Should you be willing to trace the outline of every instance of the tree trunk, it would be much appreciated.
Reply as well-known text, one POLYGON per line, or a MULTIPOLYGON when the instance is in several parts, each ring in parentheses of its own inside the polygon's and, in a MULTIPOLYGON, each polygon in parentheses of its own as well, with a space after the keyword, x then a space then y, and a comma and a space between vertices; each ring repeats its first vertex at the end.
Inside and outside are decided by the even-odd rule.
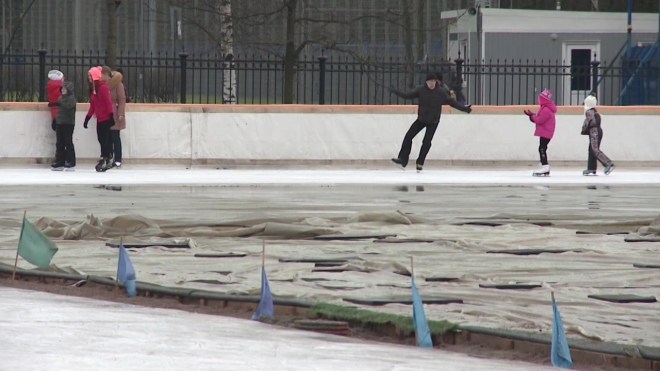
POLYGON ((231 2, 230 0, 223 0, 218 2, 218 12, 220 15, 220 43, 221 53, 224 61, 223 66, 223 104, 236 104, 236 72, 233 67, 233 28, 231 2))
POLYGON ((403 17, 404 27, 404 39, 406 55, 407 84, 410 88, 414 86, 414 61, 413 42, 412 17, 411 10, 413 2, 412 0, 402 0, 403 17))
MULTIPOLYGON (((425 37, 426 29, 425 25, 426 7, 426 0, 418 0, 417 3, 418 8, 417 9, 417 60, 420 61, 424 60, 426 43, 425 37)), ((440 20, 437 21, 439 24, 440 20)))
POLYGON ((293 104, 293 95, 295 76, 295 64, 298 57, 298 53, 295 46, 295 34, 297 7, 298 0, 288 0, 287 5, 286 34, 286 45, 284 63, 284 91, 283 104, 293 104))
POLYGON ((117 9, 118 5, 116 0, 106 0, 107 8, 107 23, 107 38, 106 61, 106 65, 112 69, 116 69, 117 55, 117 9))

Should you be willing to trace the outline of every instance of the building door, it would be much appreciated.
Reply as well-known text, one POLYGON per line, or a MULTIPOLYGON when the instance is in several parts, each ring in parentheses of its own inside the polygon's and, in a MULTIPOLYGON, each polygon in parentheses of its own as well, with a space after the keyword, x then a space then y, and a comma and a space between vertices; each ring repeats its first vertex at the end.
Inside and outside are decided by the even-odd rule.
POLYGON ((565 43, 564 48, 564 62, 565 68, 563 105, 582 105, 585 98, 593 89, 592 84, 591 61, 594 60, 594 55, 599 55, 599 43, 565 43))

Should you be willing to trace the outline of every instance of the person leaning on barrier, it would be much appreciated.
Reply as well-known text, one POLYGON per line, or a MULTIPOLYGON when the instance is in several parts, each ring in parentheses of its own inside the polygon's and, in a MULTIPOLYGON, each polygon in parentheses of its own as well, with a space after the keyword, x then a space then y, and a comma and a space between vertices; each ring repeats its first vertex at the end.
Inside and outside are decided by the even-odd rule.
POLYGON ((113 158, 111 162, 111 167, 121 168, 122 158, 122 147, 120 131, 126 129, 125 109, 127 100, 126 95, 126 91, 123 82, 123 77, 121 73, 117 71, 113 71, 107 66, 102 66, 102 79, 107 83, 114 110, 115 123, 110 129, 110 141, 113 158))

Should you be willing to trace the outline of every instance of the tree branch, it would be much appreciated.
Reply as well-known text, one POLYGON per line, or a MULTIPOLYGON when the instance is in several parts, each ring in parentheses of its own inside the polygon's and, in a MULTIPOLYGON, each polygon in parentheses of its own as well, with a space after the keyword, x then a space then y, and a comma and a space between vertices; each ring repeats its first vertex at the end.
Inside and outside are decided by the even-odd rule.
MULTIPOLYGON (((2 54, 2 56, 0 56, 0 63, 4 62, 4 59, 8 52, 12 44, 17 32, 23 21, 25 17, 30 10, 33 5, 35 4, 36 0, 31 0, 27 7, 23 12, 20 17, 19 20, 14 28, 11 33, 10 38, 2 54)), ((5 22, 5 20, 2 21, 5 22)))

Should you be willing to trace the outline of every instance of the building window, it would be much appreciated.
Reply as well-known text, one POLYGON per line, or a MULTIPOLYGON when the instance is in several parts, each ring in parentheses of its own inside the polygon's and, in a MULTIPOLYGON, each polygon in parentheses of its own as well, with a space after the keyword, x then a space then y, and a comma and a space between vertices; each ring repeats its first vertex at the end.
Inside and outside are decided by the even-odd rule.
POLYGON ((571 52, 571 91, 587 91, 591 90, 591 77, 590 75, 591 49, 573 49, 571 52))

